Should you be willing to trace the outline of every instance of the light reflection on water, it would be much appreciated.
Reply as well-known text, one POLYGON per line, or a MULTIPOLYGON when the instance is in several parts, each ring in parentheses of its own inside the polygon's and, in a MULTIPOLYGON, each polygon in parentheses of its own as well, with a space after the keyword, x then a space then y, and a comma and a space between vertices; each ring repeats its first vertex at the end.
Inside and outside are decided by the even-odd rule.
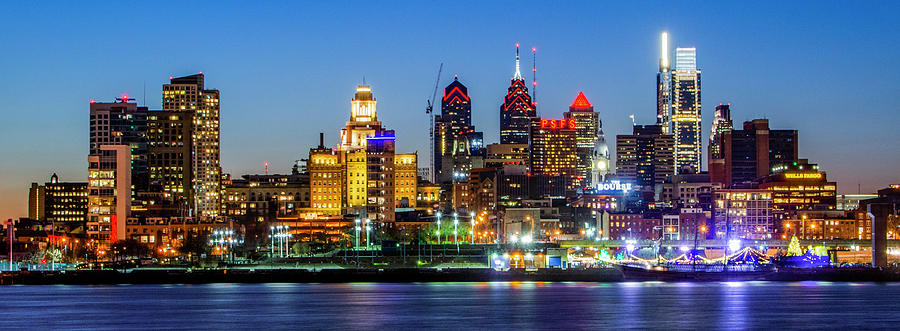
POLYGON ((329 329, 517 328, 532 329, 635 328, 682 329, 891 328, 900 323, 900 316, 894 311, 900 295, 900 284, 809 282, 786 283, 766 282, 682 283, 644 282, 609 283, 487 282, 483 283, 441 283, 247 284, 91 286, 18 286, 0 287, 0 320, 3 328, 116 329, 131 328, 206 329, 236 328, 329 329))

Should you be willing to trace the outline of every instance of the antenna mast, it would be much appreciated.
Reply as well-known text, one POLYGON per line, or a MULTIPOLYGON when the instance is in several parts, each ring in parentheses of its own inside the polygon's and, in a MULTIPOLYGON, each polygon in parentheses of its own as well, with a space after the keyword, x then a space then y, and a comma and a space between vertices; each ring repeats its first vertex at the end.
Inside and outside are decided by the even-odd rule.
POLYGON ((537 109, 536 108, 537 103, 536 96, 536 88, 537 84, 536 79, 536 47, 532 47, 533 61, 533 67, 532 71, 533 81, 532 85, 533 85, 532 91, 531 96, 532 94, 532 98, 533 108, 537 109))

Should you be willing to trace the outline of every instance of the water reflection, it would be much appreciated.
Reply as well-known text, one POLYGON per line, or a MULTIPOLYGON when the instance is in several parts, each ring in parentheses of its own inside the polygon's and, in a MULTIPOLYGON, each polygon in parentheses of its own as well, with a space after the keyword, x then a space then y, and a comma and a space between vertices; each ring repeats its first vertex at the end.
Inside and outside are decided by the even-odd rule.
POLYGON ((900 286, 893 284, 802 282, 796 283, 758 282, 688 283, 637 282, 620 283, 487 282, 483 283, 418 283, 406 284, 362 283, 340 284, 239 284, 96 286, 16 286, 0 288, 6 300, 0 301, 0 315, 6 328, 112 329, 135 328, 194 329, 261 329, 383 329, 466 328, 583 329, 588 328, 689 329, 878 328, 900 323, 900 317, 894 311, 895 302, 900 293, 900 286))

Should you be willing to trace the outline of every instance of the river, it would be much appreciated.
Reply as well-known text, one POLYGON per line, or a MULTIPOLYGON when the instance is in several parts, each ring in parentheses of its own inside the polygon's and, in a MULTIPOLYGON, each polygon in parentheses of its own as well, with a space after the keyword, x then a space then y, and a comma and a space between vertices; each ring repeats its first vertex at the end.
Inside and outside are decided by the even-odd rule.
POLYGON ((450 283, 248 284, 63 286, 1 286, 0 329, 364 329, 472 329, 544 329, 627 328, 648 329, 827 329, 894 328, 900 325, 900 315, 896 309, 900 303, 900 284, 805 282, 664 283, 660 282, 592 283, 493 282, 489 283, 450 283))

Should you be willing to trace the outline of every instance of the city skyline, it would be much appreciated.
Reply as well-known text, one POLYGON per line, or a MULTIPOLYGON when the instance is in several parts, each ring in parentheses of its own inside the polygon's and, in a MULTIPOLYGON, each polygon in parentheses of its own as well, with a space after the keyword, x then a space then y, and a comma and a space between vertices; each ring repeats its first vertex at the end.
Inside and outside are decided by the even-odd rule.
MULTIPOLYGON (((635 114, 637 124, 654 124, 654 76, 657 70, 659 31, 669 31, 671 48, 697 46, 697 64, 704 72, 702 143, 709 137, 713 106, 729 101, 735 126, 753 118, 768 118, 773 129, 798 129, 801 155, 821 165, 842 193, 870 192, 900 179, 895 166, 900 160, 899 147, 872 143, 879 141, 897 141, 900 135, 887 121, 876 120, 878 115, 888 115, 900 104, 894 87, 888 85, 894 67, 874 68, 880 55, 889 58, 897 53, 897 46, 886 45, 886 52, 842 59, 858 66, 849 75, 834 57, 847 54, 823 54, 814 48, 822 36, 812 33, 799 37, 794 30, 785 35, 744 36, 744 43, 722 39, 726 32, 684 25, 674 18, 650 27, 634 27, 622 37, 601 34, 591 45, 575 44, 576 36, 559 37, 568 29, 578 32, 579 24, 553 29, 549 20, 512 34, 504 24, 494 25, 499 31, 481 39, 467 42, 458 51, 428 43, 435 50, 409 55, 383 44, 361 44, 378 55, 354 54, 323 61, 326 56, 278 44, 252 40, 252 33, 272 32, 275 25, 255 23, 246 31, 217 26, 232 33, 245 33, 223 52, 200 56, 205 43, 173 56, 161 50, 165 37, 140 45, 149 33, 139 31, 133 41, 139 57, 127 61, 105 50, 122 48, 114 40, 129 40, 129 31, 78 31, 76 40, 64 40, 67 33, 43 27, 19 36, 3 36, 5 43, 16 45, 10 54, 0 55, 10 88, 2 92, 9 121, 1 127, 3 144, 2 177, 0 214, 4 219, 25 216, 28 183, 45 181, 55 172, 63 182, 86 180, 88 101, 110 102, 124 94, 137 99, 138 105, 161 110, 161 87, 170 77, 205 72, 208 84, 222 91, 222 168, 233 176, 263 172, 263 163, 268 161, 272 173, 288 173, 293 163, 318 143, 318 132, 325 132, 326 146, 337 146, 338 138, 333 129, 345 122, 347 97, 364 78, 379 97, 381 119, 398 133, 398 152, 418 151, 424 161, 428 151, 428 119, 423 112, 440 62, 446 66, 439 87, 447 86, 456 74, 469 89, 472 101, 472 124, 485 132, 485 144, 499 142, 498 110, 512 74, 513 45, 519 41, 525 51, 537 46, 537 65, 540 72, 537 115, 557 119, 582 90, 598 112, 608 136, 631 133, 629 114, 635 114), (737 47, 756 50, 746 39, 771 42, 770 47, 795 43, 807 45, 759 56, 753 62, 739 56, 737 47), (592 63, 583 49, 602 50, 610 45, 622 54, 592 63), (271 50, 262 54, 248 54, 236 43, 248 43, 271 50), (60 38, 53 44, 28 44, 25 39, 60 38), (304 65, 292 59, 299 55, 311 62, 304 65), (328 65, 343 64, 334 76, 328 65), (859 118, 843 118, 850 108, 859 118), (829 89, 843 89, 844 93, 822 93, 829 89), (229 68, 245 61, 246 68, 229 68), (88 42, 108 39, 107 45, 88 42), (39 119, 33 116, 34 111, 46 114, 39 119), (829 63, 829 70, 813 67, 829 63), (68 44, 79 41, 92 47, 68 44), (835 81, 820 80, 821 76, 831 77, 835 81)), ((838 26, 817 26, 807 18, 793 23, 797 29, 834 29, 838 26)), ((588 22, 582 27, 587 32, 602 32, 606 24, 588 22)), ((874 39, 841 40, 846 45, 869 45, 874 39)), ((416 39, 399 37, 390 41, 417 45, 416 39)), ((530 66, 531 52, 522 52, 524 67, 530 66)), ((298 35, 315 27, 295 26, 298 35)), ((833 8, 829 15, 846 16, 833 8)), ((21 19, 36 15, 28 9, 21 19)), ((703 170, 707 169, 704 143, 703 170)), ((149 13, 144 19, 160 18, 149 13)), ((431 32, 447 28, 435 26, 431 32)))

